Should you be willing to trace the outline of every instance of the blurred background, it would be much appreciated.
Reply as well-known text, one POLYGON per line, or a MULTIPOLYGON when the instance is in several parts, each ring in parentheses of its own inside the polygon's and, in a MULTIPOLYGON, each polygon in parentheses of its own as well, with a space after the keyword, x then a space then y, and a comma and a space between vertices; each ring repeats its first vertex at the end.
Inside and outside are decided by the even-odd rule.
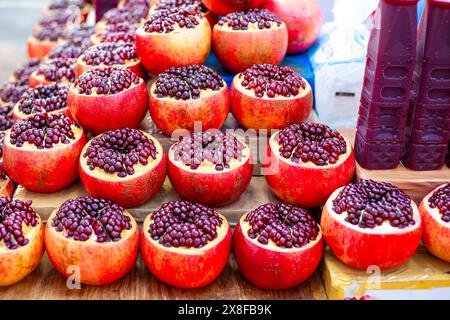
MULTIPOLYGON (((33 26, 39 19, 43 7, 51 1, 49 0, 0 0, 0 83, 5 82, 18 64, 26 60, 26 40, 31 35, 33 26)), ((325 21, 329 21, 332 17, 331 10, 333 6, 334 0, 316 0, 321 5, 325 21)))

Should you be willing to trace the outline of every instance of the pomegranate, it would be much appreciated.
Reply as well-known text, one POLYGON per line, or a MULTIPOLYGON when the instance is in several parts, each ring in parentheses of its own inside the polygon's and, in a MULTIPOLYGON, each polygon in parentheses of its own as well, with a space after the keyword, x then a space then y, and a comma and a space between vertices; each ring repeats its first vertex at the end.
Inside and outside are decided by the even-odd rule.
POLYGON ((10 178, 9 178, 4 170, 4 168, 0 168, 0 196, 2 197, 6 196, 12 198, 13 196, 14 191, 15 187, 14 184, 10 178))
POLYGON ((269 140, 267 154, 264 160, 264 167, 268 171, 265 176, 267 182, 274 193, 285 202, 302 207, 308 208, 317 207, 323 205, 334 190, 349 183, 352 179, 355 171, 355 157, 350 143, 338 132, 331 129, 327 125, 316 123, 298 123, 290 126, 273 135, 269 140))
POLYGON ((20 99, 22 95, 28 88, 28 81, 18 80, 14 80, 16 81, 11 81, 4 84, 0 86, 0 107, 4 106, 5 104, 10 103, 14 104, 18 102, 20 99))
POLYGON ((135 48, 133 43, 104 43, 95 45, 86 50, 77 60, 76 73, 77 77, 88 70, 100 67, 108 66, 127 67, 139 77, 144 78, 145 73, 137 56, 135 48))
POLYGON ((450 238, 450 184, 448 183, 438 187, 427 195, 422 201, 419 208, 422 220, 422 231, 423 229, 422 241, 426 248, 435 256, 449 263, 450 263, 450 252, 449 248, 450 238))
POLYGON ((194 122, 201 122, 203 131, 212 128, 220 128, 225 121, 229 113, 230 98, 226 83, 218 73, 211 68, 201 65, 192 65, 185 67, 177 67, 171 68, 160 74, 151 87, 150 92, 150 113, 155 124, 166 134, 171 135, 176 129, 186 129, 191 132, 194 131, 194 122))
POLYGON ((54 83, 49 85, 39 85, 33 88, 26 90, 19 101, 15 106, 13 116, 14 120, 21 120, 32 114, 45 112, 50 113, 64 113, 65 115, 69 115, 67 104, 67 95, 69 88, 66 86, 54 83))
POLYGON ((44 252, 44 245, 43 236, 44 230, 42 221, 38 214, 31 208, 31 200, 26 202, 8 197, 2 196, 0 200, 0 286, 6 286, 14 284, 20 281, 33 271, 39 264, 44 252))
POLYGON ((224 269, 228 261, 232 242, 231 231, 227 219, 212 209, 200 204, 196 204, 185 201, 171 201, 162 205, 159 209, 147 216, 144 222, 141 240, 141 252, 145 263, 152 274, 160 280, 170 285, 181 288, 195 288, 207 285, 216 279, 224 269))
POLYGON ((187 200, 213 206, 221 206, 235 201, 247 188, 251 180, 253 168, 250 148, 233 136, 215 130, 211 131, 194 133, 181 139, 170 148, 168 160, 168 174, 172 185, 178 194, 187 200))
POLYGON ((267 0, 202 0, 203 4, 210 10, 216 14, 221 15, 225 15, 233 12, 240 11, 248 9, 258 8, 262 6, 267 0))
POLYGON ((74 83, 69 90, 67 101, 71 115, 86 129, 95 134, 99 134, 105 131, 128 127, 133 128, 137 128, 147 112, 148 96, 147 90, 145 82, 129 69, 124 67, 101 67, 84 72, 74 83))
POLYGON ((152 14, 159 10, 174 8, 184 7, 192 5, 196 8, 198 12, 202 14, 208 21, 211 27, 212 28, 217 22, 217 16, 206 8, 203 3, 199 0, 161 0, 160 2, 156 1, 155 5, 150 8, 150 14, 152 14))
MULTIPOLYGON (((137 6, 145 6, 150 7, 151 4, 154 4, 149 2, 149 0, 120 0, 120 1, 117 7, 120 8, 131 8, 137 6)), ((150 2, 156 2, 159 0, 151 0, 150 2)))
POLYGON ((102 31, 98 32, 91 36, 90 40, 94 45, 104 43, 122 43, 122 42, 134 44, 135 40, 135 33, 138 26, 133 24, 123 23, 118 24, 110 25, 105 26, 105 27, 102 31))
POLYGON ((231 91, 231 100, 232 112, 234 116, 241 125, 246 128, 271 130, 272 129, 281 129, 298 122, 305 121, 308 117, 312 109, 313 103, 313 97, 312 90, 308 82, 292 69, 288 67, 283 67, 267 64, 256 64, 243 72, 236 75, 233 81, 231 91))
POLYGON ((40 84, 45 85, 56 83, 60 83, 65 85, 69 85, 75 81, 75 75, 76 59, 66 59, 64 56, 59 58, 49 59, 42 61, 37 70, 34 71, 30 77, 29 84, 32 88, 40 84))
POLYGON ((86 25, 73 25, 75 26, 70 26, 65 29, 64 31, 63 38, 65 41, 74 42, 81 42, 87 40, 89 40, 92 35, 95 34, 95 28, 94 26, 86 25))
POLYGON ((337 189, 329 198, 323 209, 321 220, 321 226, 326 241, 333 253, 344 263, 354 268, 365 269, 373 265, 383 269, 399 266, 409 259, 415 252, 420 242, 421 234, 421 219, 417 206, 403 191, 388 183, 378 182, 371 180, 361 180, 355 183, 337 189))
POLYGON ((105 13, 100 21, 96 25, 96 31, 99 32, 103 30, 107 25, 113 25, 125 23, 130 24, 140 24, 144 22, 148 15, 149 7, 144 5, 135 5, 137 6, 118 8, 114 8, 110 10, 105 13))
POLYGON ((80 277, 80 282, 90 285, 104 285, 115 281, 127 274, 134 266, 139 253, 139 229, 132 215, 117 204, 108 200, 87 196, 68 200, 52 213, 48 220, 45 231, 45 246, 49 259, 57 271, 65 277, 70 277, 73 266, 79 267, 80 277))
POLYGON ((61 44, 54 48, 46 57, 50 59, 60 58, 65 60, 72 59, 76 59, 84 53, 88 49, 90 45, 89 40, 85 39, 81 39, 77 40, 70 40, 65 41, 61 44))
POLYGON ((3 147, 5 135, 5 131, 0 131, 0 169, 4 170, 3 157, 3 147))
MULTIPOLYGON (((9 102, 0 106, 0 132, 2 132, 11 128, 15 121, 13 115, 14 104, 9 102)), ((1 158, 1 153, 0 156, 1 158)))
POLYGON ((280 18, 268 10, 253 9, 246 11, 234 12, 222 17, 218 23, 214 26, 213 33, 213 44, 214 50, 219 60, 225 68, 234 73, 241 72, 255 64, 278 64, 285 58, 288 42, 288 34, 286 26, 280 19, 280 18))
POLYGON ((33 58, 22 64, 14 71, 10 79, 10 81, 16 81, 20 83, 28 83, 31 75, 38 68, 41 61, 41 59, 37 58, 33 58))
POLYGON ((274 204, 268 203, 257 208, 241 217, 234 233, 234 253, 240 272, 251 282, 262 289, 286 289, 298 285, 310 277, 314 272, 323 256, 324 248, 320 227, 308 211, 288 204, 274 204))
POLYGON ((157 75, 172 67, 182 67, 194 64, 203 64, 206 60, 210 52, 211 46, 211 29, 207 19, 203 17, 194 6, 183 7, 160 10, 153 14, 149 18, 136 32, 136 51, 144 67, 153 75, 157 75))
POLYGON ((89 12, 91 8, 90 4, 83 0, 52 0, 49 5, 44 8, 43 13, 44 16, 51 14, 56 10, 71 10, 76 9, 80 10, 81 18, 81 22, 85 22, 87 18, 89 12))
POLYGON ((32 191, 39 192, 52 192, 60 190, 72 183, 78 176, 78 160, 82 149, 86 142, 86 136, 83 130, 72 119, 61 113, 39 113, 30 116, 14 124, 10 131, 6 132, 3 148, 3 156, 4 166, 8 175, 17 183, 32 191))
POLYGON ((80 177, 85 188, 90 195, 109 199, 125 207, 136 207, 144 203, 154 196, 161 187, 165 179, 166 173, 166 157, 160 143, 153 137, 137 129, 124 128, 106 132, 92 139, 84 148, 80 160, 80 177))
POLYGON ((263 7, 275 13, 286 23, 289 35, 288 54, 294 54, 304 51, 311 47, 316 41, 319 36, 323 20, 321 9, 316 0, 267 0, 266 4, 263 7))

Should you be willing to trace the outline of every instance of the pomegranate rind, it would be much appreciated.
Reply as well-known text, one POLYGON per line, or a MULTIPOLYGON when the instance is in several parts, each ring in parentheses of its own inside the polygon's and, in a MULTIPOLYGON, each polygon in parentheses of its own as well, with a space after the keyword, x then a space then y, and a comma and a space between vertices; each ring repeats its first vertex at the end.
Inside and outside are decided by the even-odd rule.
POLYGON ((333 209, 333 201, 344 187, 340 187, 329 198, 323 209, 321 219, 321 227, 326 242, 336 257, 344 263, 352 267, 365 270, 372 266, 378 267, 381 269, 387 269, 400 266, 413 256, 419 245, 422 231, 420 214, 416 204, 412 200, 413 216, 416 224, 402 229, 389 226, 384 227, 376 227, 372 229, 366 228, 364 229, 344 221, 344 216, 335 213, 333 209))
MULTIPOLYGON (((136 61, 130 61, 123 65, 111 65, 113 66, 122 67, 126 67, 128 68, 139 77, 141 78, 145 78, 146 77, 146 73, 141 64, 139 59, 134 60, 136 61)), ((103 64, 93 66, 86 64, 83 60, 85 55, 81 55, 77 60, 75 72, 77 78, 82 74, 87 71, 97 68, 102 67, 109 67, 103 64)))
POLYGON ((85 189, 91 196, 109 199, 126 208, 136 207, 143 204, 152 198, 161 188, 165 180, 167 169, 167 162, 166 155, 160 143, 153 137, 145 133, 144 134, 154 142, 158 152, 158 158, 154 160, 149 159, 149 164, 140 169, 141 171, 125 178, 118 177, 117 173, 111 174, 107 174, 103 171, 99 174, 100 168, 96 168, 94 171, 90 170, 86 163, 86 159, 82 156, 91 144, 90 142, 86 144, 81 154, 79 168, 80 178, 85 189), (156 161, 153 165, 152 161, 156 161))
POLYGON ((167 33, 146 33, 142 26, 136 30, 136 51, 139 58, 145 69, 155 76, 172 67, 179 67, 188 66, 194 64, 204 64, 211 50, 211 28, 207 19, 203 17, 197 26, 192 29, 183 28, 173 32, 167 33))
POLYGON ((263 245, 254 240, 250 239, 244 232, 244 221, 247 214, 241 217, 234 232, 233 243, 233 252, 237 262, 240 272, 252 283, 260 288, 274 290, 287 289, 300 284, 305 281, 314 273, 320 262, 324 252, 324 244, 321 231, 315 240, 304 247, 300 248, 287 249, 279 248, 274 244, 270 245, 263 245))
POLYGON ((213 49, 218 59, 225 68, 235 74, 241 72, 255 64, 272 64, 277 65, 282 62, 287 52, 288 40, 288 31, 283 21, 281 26, 274 26, 270 29, 244 30, 233 30, 226 26, 215 25, 213 31, 213 49))
POLYGON ((450 263, 450 223, 447 223, 442 220, 438 208, 431 208, 428 201, 431 196, 439 189, 445 186, 445 183, 432 191, 420 202, 419 210, 422 220, 422 242, 429 252, 435 256, 449 263, 450 263))
POLYGON ((79 127, 80 133, 75 140, 72 140, 70 144, 64 145, 57 145, 50 149, 32 149, 23 147, 19 148, 10 143, 10 131, 6 133, 3 149, 3 160, 5 169, 9 177, 14 181, 31 191, 46 193, 54 192, 63 189, 75 181, 78 177, 78 161, 83 147, 86 143, 87 139, 83 129, 79 127))
POLYGON ((147 89, 143 80, 137 85, 133 86, 128 89, 112 95, 86 95, 77 93, 75 87, 71 86, 68 93, 67 102, 70 112, 74 119, 87 130, 95 134, 99 134, 111 130, 122 128, 137 128, 144 118, 147 112, 147 106, 148 102, 147 89))
POLYGON ((267 0, 202 0, 203 4, 212 12, 219 15, 225 15, 232 12, 240 11, 248 9, 257 8, 261 7, 267 0))
POLYGON ((12 198, 15 188, 14 184, 10 178, 6 176, 6 180, 2 181, 0 181, 0 197, 3 196, 7 196, 11 198, 12 198))
MULTIPOLYGON (((29 115, 24 113, 19 110, 19 103, 18 103, 14 106, 13 113, 13 118, 15 121, 19 121, 22 120, 31 115, 32 114, 29 115)), ((61 109, 60 109, 49 112, 47 112, 48 114, 61 113, 69 117, 71 117, 68 107, 66 107, 61 109)))
POLYGON ((185 129, 192 133, 195 129, 194 125, 197 120, 202 123, 202 132, 211 129, 220 129, 225 122, 230 109, 230 96, 226 84, 218 91, 214 91, 208 90, 208 95, 201 95, 199 99, 192 100, 178 100, 169 97, 165 98, 158 98, 154 93, 156 86, 155 82, 151 87, 150 98, 150 113, 153 121, 159 129, 167 135, 171 135, 176 129, 185 129))
POLYGON ((44 230, 43 223, 40 217, 38 215, 38 220, 39 224, 33 232, 33 234, 30 233, 26 235, 30 242, 24 246, 14 250, 3 250, 0 246, 0 287, 14 284, 22 280, 28 275, 40 264, 44 251, 44 230))
POLYGON ((308 118, 312 110, 313 102, 313 97, 312 90, 308 82, 305 80, 306 85, 305 89, 302 89, 297 96, 291 97, 278 96, 274 98, 265 97, 261 98, 256 97, 253 91, 245 88, 241 84, 241 80, 238 73, 234 78, 231 89, 231 106, 232 114, 240 124, 244 127, 258 130, 263 129, 269 130, 274 129, 282 129, 292 124, 304 121, 308 118))
POLYGON ((225 217, 219 215, 223 221, 223 225, 218 233, 218 237, 207 245, 207 249, 203 248, 167 248, 152 239, 148 231, 152 216, 150 213, 144 221, 141 239, 141 253, 145 263, 150 271, 156 278, 172 286, 185 289, 190 289, 204 286, 214 281, 223 271, 228 261, 231 249, 232 241, 231 229, 225 217))
POLYGON ((27 41, 27 48, 28 56, 30 59, 35 58, 45 58, 49 52, 56 48, 58 46, 58 42, 56 41, 40 41, 37 39, 33 37, 29 37, 27 41))
MULTIPOLYGON (((251 180, 253 171, 252 157, 249 155, 247 159, 237 166, 229 170, 217 171, 211 166, 211 173, 197 172, 183 168, 184 165, 178 162, 178 165, 173 158, 173 150, 174 146, 169 150, 168 165, 168 175, 171 183, 177 193, 183 198, 192 202, 196 202, 215 207, 226 205, 236 201, 247 188, 251 180)), ((250 150, 247 146, 248 153, 250 154, 250 150)))
POLYGON ((132 226, 132 230, 127 230, 127 235, 117 242, 111 242, 99 243, 91 239, 87 241, 77 241, 73 239, 66 238, 63 234, 57 231, 51 224, 57 213, 58 209, 56 209, 49 218, 46 226, 44 239, 46 251, 50 261, 54 267, 60 274, 66 278, 72 277, 82 283, 90 285, 105 285, 113 282, 121 278, 131 271, 135 264, 139 253, 139 232, 136 221, 127 211, 123 211, 125 215, 129 216, 132 226), (78 267, 79 273, 78 272, 74 267, 78 267))
POLYGON ((312 208, 324 205, 330 195, 338 188, 346 185, 351 182, 355 172, 355 155, 350 143, 346 139, 347 150, 346 154, 341 155, 337 163, 324 166, 318 166, 308 163, 294 163, 287 159, 282 158, 277 150, 278 144, 276 141, 279 133, 272 135, 267 146, 267 150, 263 164, 264 169, 268 171, 265 178, 273 193, 279 198, 285 202, 304 208, 312 208))

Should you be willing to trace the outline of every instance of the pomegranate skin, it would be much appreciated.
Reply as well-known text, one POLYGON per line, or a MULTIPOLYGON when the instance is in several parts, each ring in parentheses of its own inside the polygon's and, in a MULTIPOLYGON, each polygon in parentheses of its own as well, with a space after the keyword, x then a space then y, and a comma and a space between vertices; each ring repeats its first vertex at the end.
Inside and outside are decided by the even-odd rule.
POLYGON ((436 190, 444 186, 442 185, 429 193, 420 203, 419 210, 422 220, 422 242, 430 253, 439 258, 449 263, 450 263, 450 252, 449 248, 450 240, 450 224, 443 221, 437 221, 430 211, 438 209, 429 208, 428 200, 436 190))
POLYGON ((230 96, 226 85, 219 91, 209 96, 203 96, 195 100, 179 100, 168 98, 159 99, 155 96, 154 91, 156 84, 153 84, 150 94, 150 106, 149 108, 152 119, 159 129, 161 129, 165 134, 170 135, 177 129, 185 129, 192 133, 194 130, 194 122, 201 121, 203 131, 210 129, 219 129, 225 122, 230 109, 230 96))
POLYGON ((75 120, 87 130, 95 134, 99 134, 111 130, 128 127, 131 128, 137 128, 147 113, 147 107, 148 101, 146 84, 142 82, 136 86, 113 95, 84 95, 78 94, 72 85, 68 93, 67 102, 71 114, 75 120))
POLYGON ((146 33, 141 26, 136 32, 136 52, 144 68, 153 75, 156 76, 160 73, 172 67, 180 67, 195 64, 204 64, 211 50, 211 28, 207 19, 203 17, 198 25, 193 29, 184 29, 180 32, 162 33, 146 33))
POLYGON ((289 34, 289 44, 287 50, 288 54, 295 54, 306 50, 314 44, 319 36, 322 24, 323 24, 323 16, 320 7, 315 0, 267 0, 263 7, 275 13, 286 23, 289 34))
POLYGON ((40 41, 33 37, 29 37, 27 41, 27 48, 28 56, 30 59, 35 58, 39 58, 41 59, 46 57, 48 53, 58 46, 58 43, 55 41, 40 41))
POLYGON ((28 275, 40 264, 44 251, 44 227, 41 219, 39 217, 39 227, 34 236, 26 246, 13 250, 6 251, 0 253, 0 287, 14 284, 20 281, 28 275))
POLYGON ((305 281, 313 274, 320 262, 324 251, 324 246, 321 232, 319 235, 320 239, 311 247, 303 250, 291 250, 287 249, 286 252, 270 250, 257 245, 250 241, 244 234, 239 222, 234 232, 233 243, 233 252, 241 273, 251 282, 255 285, 263 289, 276 290, 287 289, 297 285, 305 281))
POLYGON ((9 139, 9 131, 6 135, 3 150, 3 160, 5 169, 9 177, 17 183, 32 191, 44 193, 54 192, 62 189, 68 186, 78 178, 78 165, 79 157, 83 148, 87 141, 85 132, 82 129, 81 135, 77 141, 67 145, 54 147, 52 149, 36 150, 29 150, 22 148, 18 148, 10 144, 9 139))
POLYGON ((335 255, 343 262, 352 267, 365 270, 371 266, 376 266, 382 269, 386 269, 396 267, 402 264, 412 257, 419 245, 422 232, 421 221, 417 206, 413 201, 412 204, 416 222, 415 227, 406 231, 399 229, 394 232, 388 233, 377 232, 370 230, 363 233, 364 229, 337 220, 332 209, 332 202, 343 188, 339 188, 331 195, 323 209, 321 219, 321 227, 326 242, 335 255))
POLYGON ((50 261, 56 270, 66 278, 73 276, 74 271, 69 267, 78 265, 80 273, 80 281, 85 284, 92 285, 105 285, 114 282, 127 274, 134 266, 139 253, 139 231, 135 221, 130 214, 126 213, 131 217, 132 225, 132 234, 118 242, 101 243, 93 242, 84 242, 66 238, 51 226, 51 222, 55 216, 58 210, 55 210, 50 217, 45 229, 44 239, 46 251, 50 261))
POLYGON ((241 125, 246 128, 258 129, 282 129, 292 124, 304 121, 308 118, 313 106, 313 95, 310 85, 306 83, 305 93, 294 98, 286 98, 282 97, 274 98, 259 98, 254 95, 252 91, 246 90, 238 84, 239 79, 239 75, 236 75, 233 81, 231 89, 231 106, 232 114, 241 125))
POLYGON ((288 41, 288 32, 285 24, 283 22, 282 26, 274 29, 267 29, 255 31, 234 31, 226 27, 222 27, 216 24, 213 31, 213 47, 218 59, 225 68, 235 74, 244 70, 255 64, 277 64, 281 63, 285 56, 287 51, 288 41))
MULTIPOLYGON (((355 171, 355 158, 353 150, 350 151, 345 159, 339 164, 328 167, 311 167, 291 164, 281 159, 281 156, 274 154, 271 146, 271 142, 278 134, 272 136, 267 146, 267 151, 263 167, 271 173, 264 175, 269 186, 276 196, 288 203, 305 208, 311 208, 323 205, 331 194, 338 188, 348 184, 353 178, 355 171)), ((351 149, 351 145, 347 141, 347 147, 351 149)))
POLYGON ((115 180, 104 180, 90 174, 81 164, 81 159, 79 170, 80 174, 80 178, 85 189, 91 196, 103 198, 111 200, 126 208, 135 207, 143 204, 155 195, 159 190, 163 184, 166 176, 166 168, 167 166, 165 153, 163 153, 159 163, 155 167, 141 175, 134 178, 123 180, 119 178, 115 180))
POLYGON ((149 215, 144 223, 141 238, 141 253, 145 263, 152 274, 160 280, 172 286, 185 289, 190 289, 204 286, 215 280, 221 273, 224 269, 228 261, 231 249, 232 240, 231 229, 228 224, 226 233, 221 241, 214 246, 205 251, 200 254, 193 249, 191 253, 180 253, 175 250, 168 250, 164 247, 151 240, 148 231, 151 215, 149 215))
POLYGON ((247 188, 252 178, 253 167, 251 157, 249 157, 243 165, 230 171, 221 173, 198 173, 191 171, 185 170, 173 163, 172 159, 169 158, 168 165, 168 173, 171 184, 179 195, 185 199, 192 202, 198 202, 210 206, 222 206, 236 201, 247 188))
POLYGON ((202 0, 203 4, 211 11, 219 15, 225 15, 232 12, 246 10, 246 9, 257 8, 261 7, 267 0, 202 0))

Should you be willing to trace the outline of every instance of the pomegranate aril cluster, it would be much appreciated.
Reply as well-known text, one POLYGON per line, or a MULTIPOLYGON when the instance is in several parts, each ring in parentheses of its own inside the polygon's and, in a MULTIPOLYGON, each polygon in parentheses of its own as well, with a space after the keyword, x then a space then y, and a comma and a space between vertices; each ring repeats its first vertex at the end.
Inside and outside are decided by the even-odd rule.
POLYGON ((223 221, 214 210, 203 205, 186 201, 172 201, 163 204, 161 208, 156 211, 152 214, 152 221, 149 227, 149 231, 151 238, 166 247, 175 247, 200 248, 204 247, 207 243, 216 239, 218 235, 217 230, 222 225, 223 221))
POLYGON ((0 131, 0 158, 2 157, 3 149, 3 145, 5 136, 5 132, 4 131, 0 131))
POLYGON ((51 10, 55 10, 66 9, 70 7, 71 6, 75 6, 81 9, 82 8, 86 5, 85 4, 84 0, 52 0, 48 6, 49 9, 51 10))
POLYGON ((156 10, 162 10, 166 9, 182 7, 189 6, 194 6, 198 11, 199 12, 203 13, 208 12, 206 8, 201 1, 202 0, 160 0, 156 6, 156 10))
POLYGON ((28 81, 19 81, 15 80, 17 81, 11 81, 0 86, 0 98, 1 102, 6 103, 10 102, 14 104, 18 102, 20 99, 22 95, 28 88, 28 81))
POLYGON ((383 224, 387 220, 391 226, 401 229, 415 224, 410 197, 398 188, 388 183, 378 182, 371 180, 361 180, 343 188, 338 195, 333 201, 333 210, 338 214, 347 213, 346 221, 354 225, 357 225, 362 228, 368 228, 372 229, 383 224))
POLYGON ((75 43, 78 43, 84 41, 89 41, 90 37, 94 34, 95 34, 95 28, 94 26, 84 25, 78 26, 74 25, 76 26, 71 26, 65 29, 64 31, 64 35, 63 36, 64 40, 75 43))
POLYGON ((87 164, 91 170, 99 168, 110 174, 116 173, 120 177, 125 177, 128 175, 133 175, 135 172, 134 166, 138 164, 147 165, 149 158, 156 159, 157 155, 155 143, 139 130, 135 129, 124 128, 107 132, 92 140, 83 157, 87 159, 87 164))
POLYGON ((57 41, 63 37, 63 35, 64 31, 62 27, 58 27, 54 28, 55 27, 44 27, 36 29, 33 33, 33 37, 40 41, 57 41))
POLYGON ((28 82, 31 75, 35 70, 37 70, 41 60, 37 58, 33 58, 19 66, 14 72, 13 75, 16 80, 16 81, 23 82, 28 82))
POLYGON ((128 61, 132 61, 137 59, 135 48, 133 43, 103 43, 98 45, 93 46, 86 50, 83 55, 83 61, 88 65, 94 66, 103 65, 109 66, 116 65, 123 65, 128 61))
POLYGON ((347 146, 345 141, 339 132, 333 130, 324 124, 304 122, 292 125, 280 131, 278 138, 279 150, 280 154, 283 158, 290 159, 293 163, 307 162, 311 162, 318 166, 324 166, 328 164, 334 164, 338 161, 339 156, 347 152, 347 146))
POLYGON ((80 77, 75 80, 74 85, 80 94, 91 95, 91 94, 106 95, 119 93, 131 87, 131 86, 139 84, 141 80, 138 76, 129 69, 124 67, 99 67, 101 68, 96 68, 83 73, 80 77))
MULTIPOLYGON (((122 0, 121 3, 124 8, 132 8, 136 6, 144 6, 149 7, 150 5, 150 0, 122 0)), ((167 1, 165 0, 158 0, 158 2, 163 1, 167 1)))
POLYGON ((301 248, 317 238, 319 231, 318 224, 307 210, 283 203, 273 204, 269 203, 261 206, 246 215, 245 221, 248 222, 251 228, 248 231, 248 236, 252 239, 257 239, 258 242, 265 245, 271 241, 277 246, 281 248, 301 248))
POLYGON ((151 15, 145 23, 143 27, 144 31, 148 33, 169 33, 175 30, 176 27, 183 28, 192 29, 196 27, 199 23, 202 18, 202 16, 197 10, 195 6, 187 6, 185 7, 173 8, 161 10, 158 10, 155 14, 151 15))
POLYGON ((117 204, 109 200, 87 196, 69 200, 62 204, 52 222, 52 226, 59 232, 62 232, 66 238, 72 238, 77 241, 87 241, 94 234, 97 242, 101 243, 121 240, 123 231, 132 229, 130 217, 124 215, 124 209, 117 204))
POLYGON ((239 74, 239 79, 241 79, 241 85, 248 90, 252 90, 257 97, 261 98, 265 95, 270 98, 274 98, 278 96, 288 97, 294 97, 298 95, 301 89, 306 89, 306 84, 303 78, 291 68, 284 66, 278 66, 270 64, 256 64, 239 74))
POLYGON ((248 30, 250 25, 253 24, 257 26, 260 30, 266 29, 270 29, 274 25, 281 26, 282 21, 277 15, 265 9, 249 9, 251 10, 237 12, 233 12, 221 18, 222 19, 218 22, 219 26, 227 26, 233 30, 248 30))
POLYGON ((52 114, 44 113, 39 113, 30 116, 22 120, 15 123, 11 129, 10 138, 10 143, 17 147, 21 147, 25 144, 31 144, 37 147, 37 149, 48 149, 59 143, 65 144, 69 144, 71 139, 75 139, 73 128, 78 126, 75 122, 64 114, 56 113, 52 114))
POLYGON ((36 70, 37 75, 43 76, 47 81, 56 82, 60 82, 64 80, 68 82, 72 82, 75 81, 75 77, 76 59, 55 58, 53 59, 49 59, 42 62, 39 66, 37 72, 36 70))
POLYGON ((130 43, 134 44, 135 38, 135 32, 137 28, 137 25, 132 25, 124 23, 113 25, 107 25, 104 30, 96 34, 96 36, 100 43, 116 43, 121 42, 130 43))
POLYGON ((36 212, 31 207, 31 201, 24 202, 20 200, 13 200, 8 197, 0 197, 0 242, 3 242, 8 249, 14 250, 27 245, 29 241, 23 233, 23 226, 32 227, 36 227, 39 222, 36 212))
POLYGON ((233 158, 238 161, 242 160, 244 144, 232 135, 225 134, 219 131, 207 131, 205 132, 197 132, 183 138, 174 146, 174 157, 175 161, 181 161, 184 165, 189 166, 192 170, 196 170, 205 160, 215 165, 215 171, 221 171, 230 168, 230 163, 233 158))
POLYGON ((78 41, 72 40, 74 41, 66 41, 54 49, 48 54, 48 58, 51 59, 61 58, 62 59, 75 59, 82 55, 90 46, 89 40, 82 40, 78 41))
POLYGON ((440 212, 442 221, 446 222, 450 222, 450 183, 449 183, 435 191, 432 196, 428 199, 429 206, 432 208, 438 208, 439 212, 440 212))
POLYGON ((120 9, 116 8, 112 9, 105 13, 102 19, 107 25, 112 25, 121 23, 138 24, 147 17, 149 8, 146 6, 134 6, 130 7, 125 7, 120 9))
MULTIPOLYGON (((10 129, 14 123, 13 114, 14 104, 12 103, 6 103, 0 107, 0 131, 2 131, 10 129)), ((1 156, 1 151, 0 153, 0 158, 1 156)))
POLYGON ((200 98, 201 92, 203 90, 209 90, 218 91, 224 86, 224 82, 221 76, 214 70, 204 65, 193 65, 185 67, 177 67, 171 68, 160 74, 156 82, 156 86, 154 93, 158 98, 169 97, 179 100, 183 100, 196 99, 200 98))
POLYGON ((59 110, 67 107, 67 95, 69 88, 66 86, 61 85, 54 83, 56 84, 44 85, 39 85, 34 88, 30 88, 23 94, 18 106, 19 110, 24 113, 28 115, 36 113, 49 112, 59 110))

